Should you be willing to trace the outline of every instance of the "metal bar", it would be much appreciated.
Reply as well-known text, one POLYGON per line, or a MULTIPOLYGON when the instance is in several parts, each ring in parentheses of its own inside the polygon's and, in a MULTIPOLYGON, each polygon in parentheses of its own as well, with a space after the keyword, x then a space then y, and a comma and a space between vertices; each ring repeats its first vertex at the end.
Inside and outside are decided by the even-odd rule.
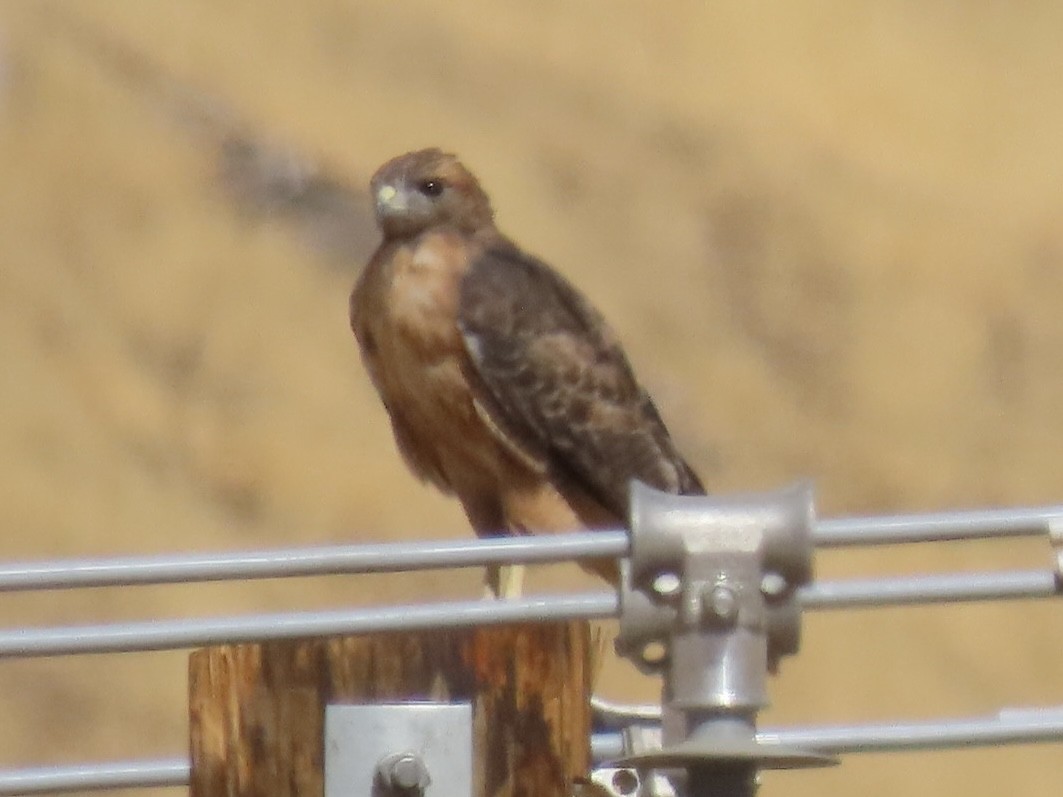
MULTIPOLYGON (((995 717, 926 722, 785 729, 763 729, 758 735, 759 741, 816 749, 826 753, 886 752, 900 750, 927 750, 947 748, 1063 741, 1063 708, 1006 710, 995 717)), ((114 762, 5 770, 0 770, 0 796, 143 787, 188 786, 190 779, 190 762, 186 759, 173 759, 114 762)), ((592 738, 592 756, 597 763, 617 758, 623 754, 620 733, 595 733, 592 738)), ((648 707, 638 706, 641 714, 648 707)))
MULTIPOLYGON (((613 593, 593 593, 581 595, 544 597, 505 601, 476 601, 219 618, 184 619, 45 628, 0 630, 0 658, 142 651, 193 647, 203 645, 273 639, 516 622, 614 617, 618 610, 618 599, 613 593)), ((1044 598, 1059 595, 1059 587, 1051 571, 1023 571, 1015 572, 931 575, 888 579, 823 582, 802 589, 799 594, 803 608, 818 609, 906 605, 914 603, 987 600, 1006 598, 1044 598)))
POLYGON ((76 765, 40 767, 0 771, 0 795, 23 795, 79 791, 178 786, 188 786, 190 781, 190 761, 186 758, 80 764, 76 765))
POLYGON ((831 609, 897 606, 922 603, 959 602, 1006 599, 1055 597, 1060 594, 1060 587, 1052 570, 1031 571, 937 574, 876 579, 859 579, 813 583, 799 590, 801 606, 807 609, 831 609))
MULTIPOLYGON (((891 752, 903 750, 916 751, 1011 744, 1063 742, 1063 708, 1003 710, 997 716, 921 722, 799 728, 764 728, 756 735, 759 742, 813 750, 827 754, 891 752)), ((592 734, 592 759, 599 763, 617 759, 624 754, 621 734, 617 731, 592 734)))
POLYGON ((816 547, 832 547, 856 545, 875 545, 966 540, 997 537, 1035 536, 1047 535, 1050 522, 1063 520, 1063 504, 1032 508, 969 510, 918 514, 858 517, 818 520, 814 526, 813 537, 816 547))
MULTIPOLYGON (((473 786, 473 710, 470 702, 428 702, 412 700, 407 702, 376 703, 356 705, 329 704, 325 706, 323 749, 323 797, 469 797, 477 792, 473 786), (404 761, 398 768, 406 770, 400 775, 394 767, 404 761)), ((240 790, 238 786, 220 781, 234 791, 240 790)), ((481 791, 489 795, 496 790, 489 788, 481 791)))
POLYGON ((758 735, 763 741, 805 747, 833 753, 882 752, 905 750, 926 750, 959 747, 1054 742, 1063 741, 1063 710, 1057 709, 1006 711, 996 716, 945 721, 916 722, 871 726, 844 726, 768 731, 758 735))
POLYGON ((662 713, 660 705, 651 703, 643 704, 623 703, 609 700, 592 694, 590 698, 590 703, 594 717, 594 725, 599 728, 618 729, 634 724, 651 724, 660 722, 662 713))
POLYGON ((629 541, 625 531, 596 531, 559 535, 355 545, 329 546, 226 553, 64 560, 0 564, 0 591, 40 590, 273 578, 483 566, 497 564, 531 564, 593 558, 616 558, 628 555, 629 541))
MULTIPOLYGON (((0 565, 0 591, 38 590, 290 577, 484 566, 509 563, 526 564, 628 556, 629 540, 625 530, 598 530, 543 537, 494 538, 311 547, 226 553, 58 560, 0 565)), ((1050 522, 1063 520, 1063 505, 1028 509, 984 510, 819 520, 814 527, 813 536, 816 546, 874 545, 1047 534, 1050 522)))
POLYGON ((35 657, 76 654, 148 651, 276 639, 368 633, 391 630, 405 630, 574 619, 596 619, 616 616, 619 600, 613 594, 600 593, 505 600, 480 600, 459 602, 215 618, 146 621, 100 625, 0 630, 0 658, 35 657))

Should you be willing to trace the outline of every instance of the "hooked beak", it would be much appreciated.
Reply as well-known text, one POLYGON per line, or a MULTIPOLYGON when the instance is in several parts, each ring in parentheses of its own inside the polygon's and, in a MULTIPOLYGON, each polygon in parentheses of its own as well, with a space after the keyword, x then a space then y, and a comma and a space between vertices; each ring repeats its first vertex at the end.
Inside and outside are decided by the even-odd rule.
POLYGON ((391 214, 404 212, 408 208, 405 193, 398 190, 393 185, 384 185, 377 191, 376 198, 376 205, 378 213, 385 216, 391 214))

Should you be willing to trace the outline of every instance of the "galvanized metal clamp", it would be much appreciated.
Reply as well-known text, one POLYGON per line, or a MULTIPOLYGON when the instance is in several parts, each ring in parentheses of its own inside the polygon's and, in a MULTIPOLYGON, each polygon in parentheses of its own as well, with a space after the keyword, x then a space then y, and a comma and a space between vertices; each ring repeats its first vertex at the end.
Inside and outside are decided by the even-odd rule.
POLYGON ((618 766, 635 768, 641 783, 658 785, 643 792, 663 794, 658 774, 664 771, 675 792, 690 797, 752 794, 757 770, 828 765, 835 761, 821 754, 756 741, 756 715, 767 703, 766 679, 784 656, 797 652, 800 636, 800 613, 796 589, 812 579, 814 509, 810 487, 803 484, 777 493, 716 497, 673 496, 636 483, 632 490, 632 554, 622 576, 620 626, 616 650, 645 672, 663 676, 662 711, 663 741, 659 749, 645 749, 634 736, 618 766))
POLYGON ((328 704, 325 718, 324 797, 468 797, 472 792, 472 711, 470 703, 413 703, 357 705, 328 704))

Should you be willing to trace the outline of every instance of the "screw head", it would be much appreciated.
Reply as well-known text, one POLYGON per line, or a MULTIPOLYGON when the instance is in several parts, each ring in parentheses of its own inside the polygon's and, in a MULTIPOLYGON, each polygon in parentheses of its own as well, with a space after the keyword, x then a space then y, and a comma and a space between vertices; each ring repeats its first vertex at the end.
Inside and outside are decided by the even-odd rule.
POLYGON ((734 590, 726 585, 718 584, 703 592, 703 603, 704 609, 717 619, 726 622, 732 622, 736 619, 738 611, 738 599, 734 590))
POLYGON ((409 751, 386 755, 377 763, 377 776, 382 786, 396 793, 404 795, 418 795, 423 793, 431 781, 430 775, 422 758, 416 753, 409 751))

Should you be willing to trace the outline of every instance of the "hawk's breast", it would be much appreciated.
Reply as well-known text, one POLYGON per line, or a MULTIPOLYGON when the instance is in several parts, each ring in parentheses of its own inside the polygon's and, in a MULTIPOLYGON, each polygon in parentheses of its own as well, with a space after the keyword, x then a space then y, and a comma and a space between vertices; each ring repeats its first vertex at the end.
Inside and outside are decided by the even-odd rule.
POLYGON ((449 232, 433 232, 385 251, 368 266, 351 297, 351 320, 368 371, 391 417, 398 445, 414 471, 448 489, 456 489, 460 483, 484 479, 499 469, 501 453, 496 437, 487 429, 474 404, 475 392, 469 381, 468 357, 457 321, 461 283, 472 255, 461 238, 449 232))

